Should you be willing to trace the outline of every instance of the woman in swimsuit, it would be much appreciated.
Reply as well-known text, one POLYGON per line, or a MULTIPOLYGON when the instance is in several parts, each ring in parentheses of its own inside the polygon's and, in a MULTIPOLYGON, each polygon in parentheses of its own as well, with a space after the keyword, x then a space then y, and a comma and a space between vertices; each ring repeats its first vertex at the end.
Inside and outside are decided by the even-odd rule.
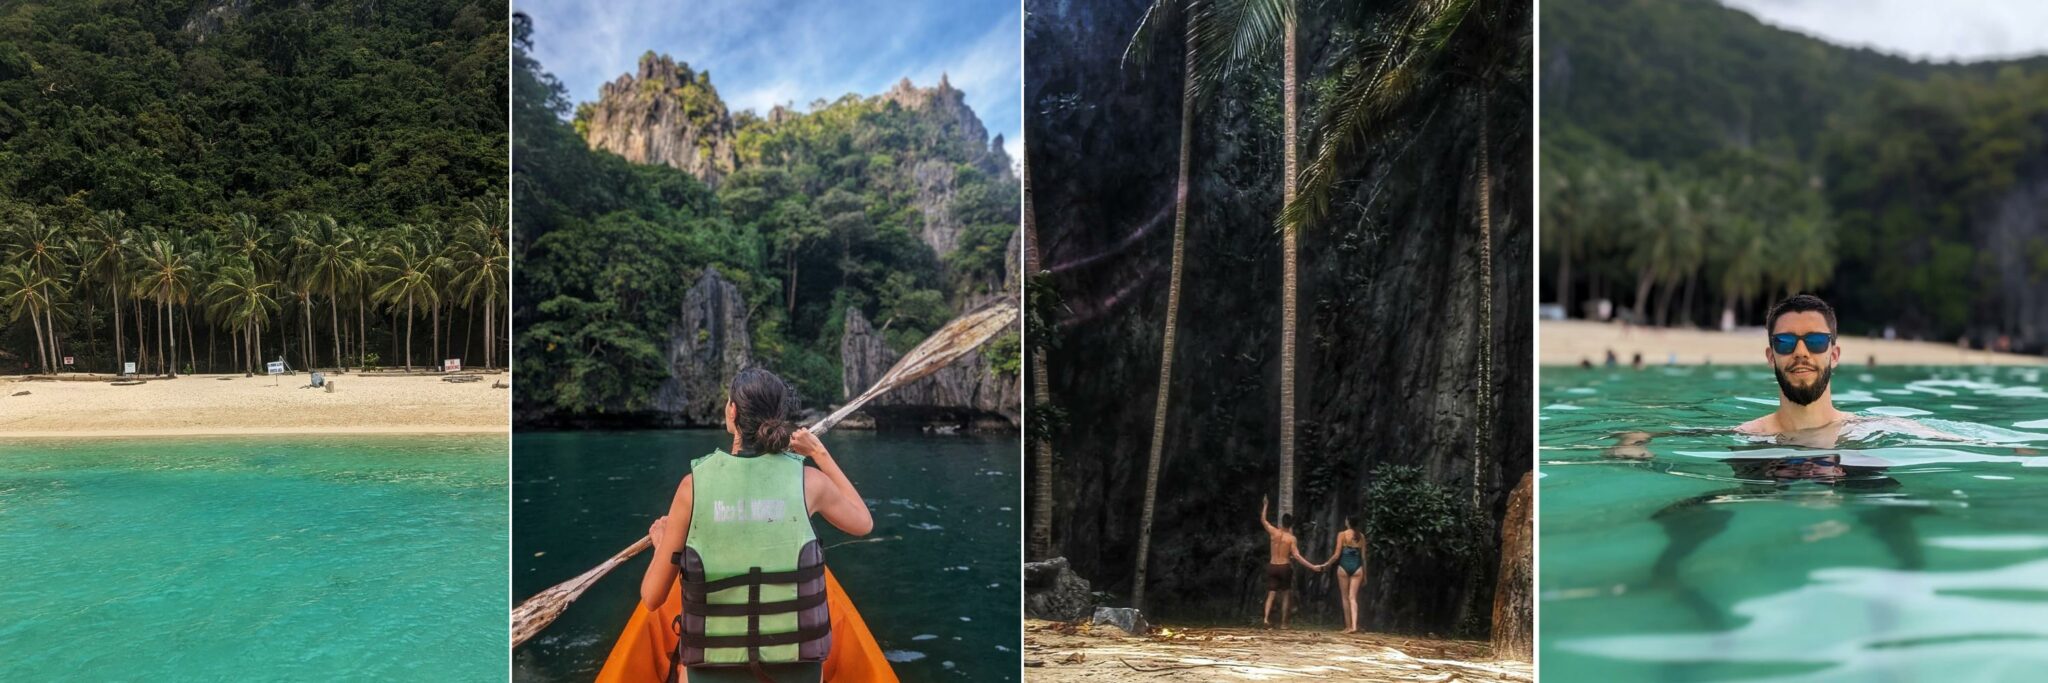
POLYGON ((1332 556, 1317 567, 1318 572, 1335 562, 1340 570, 1337 576, 1342 598, 1347 627, 1341 633, 1355 633, 1359 631, 1359 615, 1358 594, 1365 578, 1364 550, 1366 542, 1365 536, 1358 530, 1356 515, 1345 518, 1346 528, 1338 534, 1332 556))

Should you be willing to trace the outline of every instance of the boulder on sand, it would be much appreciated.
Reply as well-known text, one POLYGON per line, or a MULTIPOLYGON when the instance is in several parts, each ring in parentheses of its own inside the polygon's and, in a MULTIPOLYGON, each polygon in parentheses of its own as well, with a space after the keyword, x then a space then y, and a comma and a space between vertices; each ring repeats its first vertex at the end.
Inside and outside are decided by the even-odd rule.
POLYGON ((1089 617, 1095 605, 1089 582, 1072 571, 1064 556, 1040 562, 1029 562, 1024 565, 1026 598, 1025 610, 1028 617, 1057 621, 1074 621, 1089 617))
POLYGON ((1131 635, 1142 636, 1149 631, 1148 625, 1139 610, 1132 608, 1098 607, 1095 611, 1093 618, 1093 625, 1099 627, 1107 625, 1116 627, 1131 635))

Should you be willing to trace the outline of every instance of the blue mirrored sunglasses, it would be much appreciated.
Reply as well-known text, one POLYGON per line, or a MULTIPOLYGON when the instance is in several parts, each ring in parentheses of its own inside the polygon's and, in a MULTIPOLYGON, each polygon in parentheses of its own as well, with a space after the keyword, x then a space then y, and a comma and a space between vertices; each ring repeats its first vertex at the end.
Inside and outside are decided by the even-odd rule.
POLYGON ((1809 351, 1815 354, 1822 354, 1827 352, 1834 338, 1832 333, 1812 333, 1804 335, 1800 335, 1789 333, 1771 334, 1772 349, 1778 354, 1790 354, 1794 352, 1797 343, 1803 339, 1809 351))

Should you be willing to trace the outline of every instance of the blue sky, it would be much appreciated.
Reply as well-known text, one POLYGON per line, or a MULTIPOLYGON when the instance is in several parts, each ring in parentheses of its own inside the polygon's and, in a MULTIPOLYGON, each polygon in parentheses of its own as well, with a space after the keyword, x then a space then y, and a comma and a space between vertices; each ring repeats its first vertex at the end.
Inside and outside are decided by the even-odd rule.
POLYGON ((534 21, 534 56, 565 85, 573 102, 594 101, 600 85, 634 70, 641 55, 650 49, 709 72, 728 107, 765 113, 771 105, 793 103, 802 111, 815 99, 834 99, 849 92, 876 95, 906 76, 920 87, 930 87, 945 72, 992 134, 1001 134, 1013 159, 1021 159, 1021 16, 1017 0, 947 0, 867 1, 784 0, 775 2, 739 0, 517 0, 513 6, 534 21))
POLYGON ((1860 46, 1916 59, 1940 61, 1974 61, 2036 55, 2048 51, 2048 1, 2041 0, 1722 0, 1726 5, 1749 11, 1765 22, 1841 44, 1860 46))

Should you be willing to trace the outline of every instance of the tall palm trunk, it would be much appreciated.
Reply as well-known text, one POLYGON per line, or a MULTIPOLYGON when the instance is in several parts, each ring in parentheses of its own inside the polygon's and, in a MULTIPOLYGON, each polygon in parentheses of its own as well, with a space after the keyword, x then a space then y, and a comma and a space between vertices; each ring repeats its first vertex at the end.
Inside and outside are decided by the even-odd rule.
POLYGON ((1571 247, 1568 236, 1562 242, 1559 252, 1559 270, 1555 287, 1557 292, 1558 302, 1564 309, 1564 313, 1567 318, 1574 316, 1574 306, 1572 294, 1571 265, 1571 247))
POLYGON ((489 369, 496 369, 495 322, 495 312, 497 307, 494 302, 487 301, 485 306, 484 347, 485 367, 489 369))
MULTIPOLYGON (((1053 556, 1052 543, 1054 463, 1052 445, 1048 434, 1040 434, 1034 453, 1030 531, 1027 541, 1027 557, 1038 561, 1053 556)), ((1023 164, 1022 185, 1025 252, 1024 287, 1028 289, 1032 277, 1039 272, 1040 255, 1032 197, 1029 157, 1026 153, 1023 164)), ((1030 356, 1034 407, 1042 408, 1051 405, 1051 398, 1045 352, 1042 347, 1034 347, 1030 356)))
POLYGON ((159 343, 157 347, 157 375, 168 375, 167 357, 164 350, 169 348, 164 339, 165 304, 159 298, 157 310, 157 339, 159 343))
POLYGON ((359 337, 356 350, 358 355, 358 367, 367 367, 367 342, 366 311, 368 304, 367 299, 359 301, 357 332, 359 337))
POLYGON ((117 369, 124 367, 125 355, 122 319, 120 301, 120 288, 118 284, 111 284, 113 303, 113 309, 116 326, 114 345, 117 353, 117 369))
POLYGON ((1494 330, 1492 306, 1491 213, 1492 180, 1490 164, 1490 95, 1482 89, 1480 93, 1480 124, 1478 157, 1480 192, 1479 197, 1479 301, 1480 337, 1478 368, 1477 430, 1473 458, 1473 500, 1475 509, 1482 509, 1484 494, 1484 476, 1489 454, 1493 408, 1492 370, 1491 366, 1494 330))
POLYGON ((192 354, 195 361, 198 352, 198 348, 194 340, 194 336, 191 313, 189 310, 185 325, 187 344, 186 346, 187 352, 192 354))
POLYGON ((50 297, 47 286, 42 291, 45 305, 43 310, 49 343, 48 356, 51 367, 61 371, 61 365, 57 362, 60 358, 60 341, 57 327, 54 322, 53 311, 56 302, 54 298, 50 297))
POLYGON ((413 368, 412 351, 412 342, 413 298, 408 294, 406 304, 406 326, 405 349, 405 356, 407 372, 411 372, 413 368))
POLYGON ((142 329, 145 323, 145 319, 140 306, 142 299, 138 297, 130 299, 134 314, 133 319, 137 321, 136 329, 137 353, 137 372, 146 372, 148 364, 147 351, 147 335, 142 329))
POLYGON ((310 292, 301 299, 302 323, 302 357, 305 361, 305 369, 310 372, 316 365, 314 345, 312 334, 311 317, 313 313, 310 301, 310 292))
POLYGON ((36 344, 37 362, 44 374, 50 374, 47 349, 43 332, 43 325, 37 311, 31 306, 28 317, 31 321, 36 344))
POLYGON ((430 308, 430 328, 432 332, 432 349, 434 353, 430 359, 436 361, 437 367, 441 367, 438 359, 445 358, 441 344, 441 327, 439 323, 440 304, 436 303, 430 308))
MULTIPOLYGON (((1299 231, 1291 226, 1283 232, 1283 312, 1281 342, 1280 484, 1278 511, 1283 515, 1292 514, 1295 477, 1296 398, 1296 363, 1298 308, 1297 288, 1299 231)), ((1296 21, 1291 10, 1285 19, 1283 58, 1283 166, 1283 208, 1294 201, 1297 189, 1297 136, 1296 21)))
POLYGON ((167 301, 165 305, 169 319, 169 336, 170 344, 168 348, 171 365, 167 372, 168 376, 175 378, 177 374, 176 364, 178 359, 175 311, 175 307, 167 301))
POLYGON ((338 317, 338 305, 334 297, 330 295, 330 314, 331 324, 330 331, 333 339, 335 368, 340 369, 344 364, 341 347, 343 336, 338 317))
POLYGON ((1156 398, 1152 437, 1149 447, 1132 597, 1132 606, 1143 609, 1147 566, 1169 402, 1181 291, 1184 246, 1190 185, 1190 162, 1194 100, 1191 96, 1196 47, 1190 40, 1186 43, 1183 69, 1182 108, 1174 230, 1169 285, 1169 297, 1163 334, 1160 375, 1156 398))

